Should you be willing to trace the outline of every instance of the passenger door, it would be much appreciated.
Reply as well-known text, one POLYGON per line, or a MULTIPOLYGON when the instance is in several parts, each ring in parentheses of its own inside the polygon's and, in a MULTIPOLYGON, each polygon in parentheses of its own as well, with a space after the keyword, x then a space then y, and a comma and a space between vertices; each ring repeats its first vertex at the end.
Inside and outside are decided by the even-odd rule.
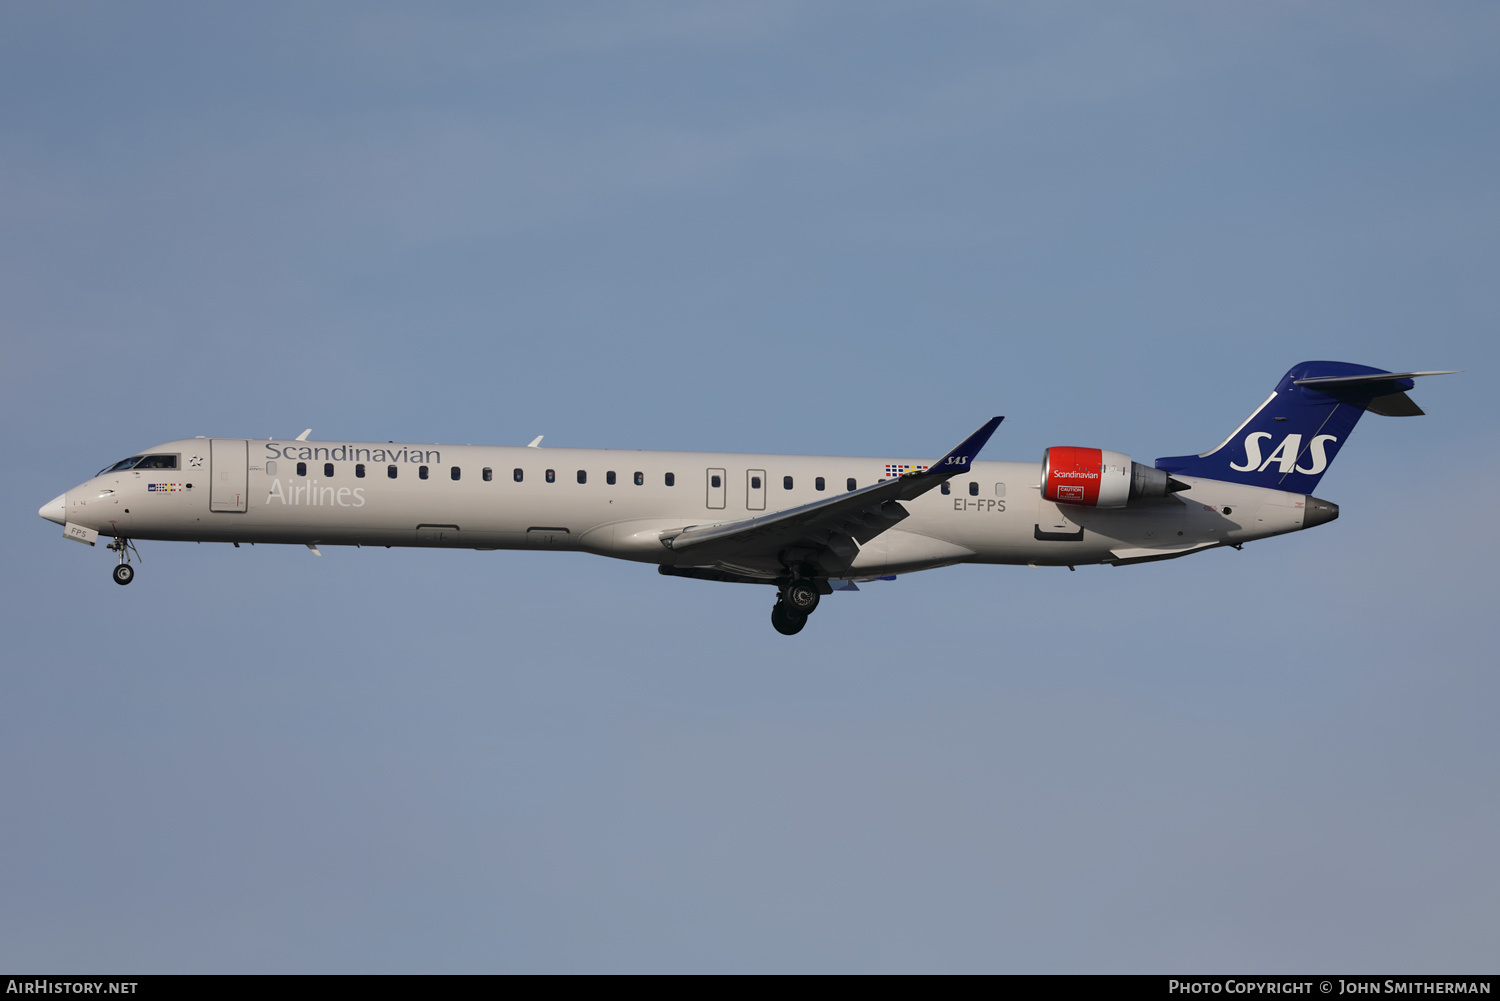
POLYGON ((210 439, 210 512, 242 513, 247 510, 248 473, 248 441, 243 439, 210 439))

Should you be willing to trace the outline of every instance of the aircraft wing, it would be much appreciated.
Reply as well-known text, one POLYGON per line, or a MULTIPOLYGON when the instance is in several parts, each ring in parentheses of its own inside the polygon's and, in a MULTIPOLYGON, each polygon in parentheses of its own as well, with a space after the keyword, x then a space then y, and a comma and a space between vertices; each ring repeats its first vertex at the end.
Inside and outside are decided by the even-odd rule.
POLYGON ((815 564, 827 573, 836 573, 849 568, 861 545, 909 516, 900 502, 918 497, 952 477, 968 471, 972 461, 1004 418, 995 416, 930 467, 823 500, 745 520, 702 527, 694 526, 661 535, 663 545, 682 557, 677 563, 702 566, 717 565, 745 568, 778 568, 788 562, 815 564))

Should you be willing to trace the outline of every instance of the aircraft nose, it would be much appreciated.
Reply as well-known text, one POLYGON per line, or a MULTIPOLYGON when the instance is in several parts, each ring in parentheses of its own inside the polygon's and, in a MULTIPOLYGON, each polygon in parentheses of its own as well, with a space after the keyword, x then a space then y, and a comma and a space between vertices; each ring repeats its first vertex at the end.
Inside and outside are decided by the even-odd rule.
POLYGON ((39 509, 38 513, 44 519, 63 526, 66 521, 66 494, 62 494, 50 501, 39 509))

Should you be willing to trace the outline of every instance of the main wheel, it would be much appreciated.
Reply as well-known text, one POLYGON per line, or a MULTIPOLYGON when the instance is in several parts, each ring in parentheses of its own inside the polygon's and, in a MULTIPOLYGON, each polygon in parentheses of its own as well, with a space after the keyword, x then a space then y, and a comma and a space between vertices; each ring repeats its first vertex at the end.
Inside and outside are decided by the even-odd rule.
POLYGON ((807 617, 791 609, 783 603, 778 601, 772 610, 771 617, 773 627, 780 633, 784 635, 794 635, 802 630, 807 621, 807 617))
POLYGON ((783 600, 789 609, 805 617, 813 612, 819 604, 820 596, 815 584, 805 581, 797 581, 788 585, 784 593, 783 600))
POLYGON ((116 565, 112 572, 114 582, 120 585, 127 585, 133 580, 134 574, 134 568, 129 564, 121 563, 116 565))

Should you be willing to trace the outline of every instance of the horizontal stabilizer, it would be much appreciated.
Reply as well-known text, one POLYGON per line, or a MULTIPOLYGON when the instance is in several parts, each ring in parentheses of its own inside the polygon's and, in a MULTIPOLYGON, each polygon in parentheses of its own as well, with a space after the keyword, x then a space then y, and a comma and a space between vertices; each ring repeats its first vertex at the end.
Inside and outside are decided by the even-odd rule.
POLYGON ((1343 402, 1352 404, 1376 415, 1394 417, 1422 416, 1425 412, 1406 394, 1413 384, 1409 381, 1418 377, 1456 373, 1452 371, 1419 371, 1421 372, 1389 373, 1379 372, 1330 376, 1312 376, 1292 380, 1293 385, 1306 387, 1343 402))
POLYGON ((1364 413, 1398 417, 1423 415, 1422 409, 1407 395, 1417 377, 1454 373, 1444 370, 1393 372, 1362 365, 1330 361, 1307 361, 1291 368, 1263 404, 1214 449, 1195 455, 1168 456, 1157 459, 1155 468, 1184 477, 1194 476, 1310 495, 1364 413))
POLYGON ((1366 403, 1365 408, 1368 412, 1383 416, 1396 417, 1421 416, 1426 413, 1403 391, 1372 398, 1366 403))
POLYGON ((1435 370, 1401 373, 1382 372, 1354 375, 1336 376, 1307 377, 1292 380, 1297 385, 1329 386, 1340 385, 1353 385, 1391 381, 1443 374, 1458 374, 1458 370, 1435 370))

